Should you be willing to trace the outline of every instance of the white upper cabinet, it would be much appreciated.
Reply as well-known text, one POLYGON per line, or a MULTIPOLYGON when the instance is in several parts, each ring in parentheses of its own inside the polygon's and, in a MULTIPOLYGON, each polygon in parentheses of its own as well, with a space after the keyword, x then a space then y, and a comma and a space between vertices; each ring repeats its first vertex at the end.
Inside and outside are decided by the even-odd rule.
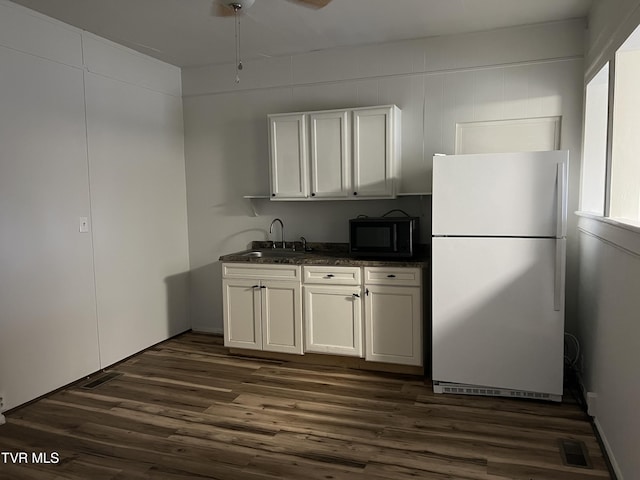
POLYGON ((323 113, 319 112, 309 114, 310 126, 311 189, 311 197, 347 197, 351 190, 351 169, 349 111, 332 111, 323 113))
POLYGON ((400 110, 396 107, 391 106, 387 107, 355 109, 353 112, 353 195, 360 197, 395 197, 395 182, 398 162, 400 142, 398 137, 400 130, 400 110))
POLYGON ((308 197, 308 155, 306 115, 302 113, 297 114, 269 115, 269 122, 271 196, 275 199, 302 199, 308 197))
POLYGON ((396 182, 400 153, 400 125, 401 111, 395 106, 384 106, 350 109, 269 115, 269 125, 271 173, 271 200, 387 198, 394 198, 396 193, 396 182))

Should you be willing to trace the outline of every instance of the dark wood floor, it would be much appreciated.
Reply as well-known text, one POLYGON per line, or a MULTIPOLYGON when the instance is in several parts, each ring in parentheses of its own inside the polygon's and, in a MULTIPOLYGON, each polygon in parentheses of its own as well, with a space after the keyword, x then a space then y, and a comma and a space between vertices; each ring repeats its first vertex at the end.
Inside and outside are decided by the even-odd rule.
POLYGON ((575 403, 554 404, 522 400, 436 395, 422 378, 302 364, 230 356, 218 337, 189 333, 159 345, 110 369, 122 375, 92 390, 79 383, 10 413, 0 431, 0 452, 45 452, 50 459, 57 452, 60 462, 49 464, 14 464, 0 460, 0 479, 184 479, 265 480, 269 479, 328 480, 476 479, 575 480, 611 478, 587 417, 575 403), (563 466, 558 439, 578 439, 586 444, 594 469, 563 466))

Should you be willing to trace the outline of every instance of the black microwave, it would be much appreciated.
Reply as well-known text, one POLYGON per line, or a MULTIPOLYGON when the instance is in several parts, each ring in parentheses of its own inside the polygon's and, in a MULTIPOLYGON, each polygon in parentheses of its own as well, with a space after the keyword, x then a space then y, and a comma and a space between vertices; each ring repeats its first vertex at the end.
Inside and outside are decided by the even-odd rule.
POLYGON ((416 251, 419 240, 419 218, 415 217, 359 217, 350 220, 349 245, 351 255, 362 257, 412 257, 416 251))

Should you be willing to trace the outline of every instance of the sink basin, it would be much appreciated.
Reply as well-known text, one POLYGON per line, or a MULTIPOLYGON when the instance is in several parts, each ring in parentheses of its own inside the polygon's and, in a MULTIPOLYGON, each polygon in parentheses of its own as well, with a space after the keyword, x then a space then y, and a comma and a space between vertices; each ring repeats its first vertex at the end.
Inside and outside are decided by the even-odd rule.
POLYGON ((241 256, 257 258, 292 258, 302 256, 305 254, 303 252, 288 250, 268 249, 263 250, 254 250, 243 253, 241 256))

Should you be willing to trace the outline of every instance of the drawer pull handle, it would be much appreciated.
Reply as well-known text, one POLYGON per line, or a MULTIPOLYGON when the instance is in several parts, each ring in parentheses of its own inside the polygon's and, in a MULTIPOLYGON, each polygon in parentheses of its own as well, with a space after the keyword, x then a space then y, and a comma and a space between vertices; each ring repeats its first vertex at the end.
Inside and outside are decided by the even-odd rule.
POLYGON ((369 295, 369 289, 368 288, 365 290, 365 293, 368 297, 369 295))
POLYGON ((250 288, 255 288, 253 289, 258 288, 259 288, 259 285, 254 285, 250 288))
POLYGON ((351 295, 356 298, 360 298, 360 295, 355 293, 351 295))
POLYGON ((333 278, 334 276, 334 274, 327 274, 326 277, 329 278, 333 278))
POLYGON ((396 278, 396 275, 392 274, 390 274, 386 276, 388 277, 386 278, 396 278))

